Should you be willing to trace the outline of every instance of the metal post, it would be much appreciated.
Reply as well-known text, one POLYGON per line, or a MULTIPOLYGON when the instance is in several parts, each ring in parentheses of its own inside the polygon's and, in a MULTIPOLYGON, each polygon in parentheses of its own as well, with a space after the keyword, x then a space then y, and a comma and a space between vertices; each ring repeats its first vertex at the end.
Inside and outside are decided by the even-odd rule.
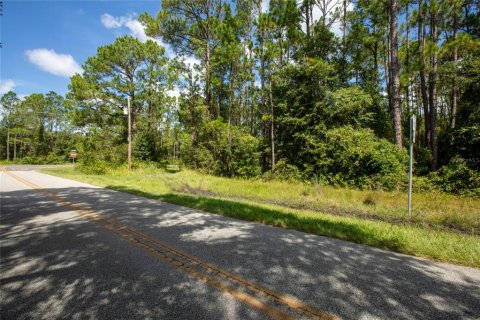
POLYGON ((130 101, 130 97, 127 98, 128 104, 128 170, 131 171, 131 131, 131 112, 130 101))
POLYGON ((410 119, 410 141, 409 162, 409 179, 408 200, 408 210, 409 216, 411 213, 411 208, 412 188, 412 182, 413 160, 413 145, 415 141, 415 135, 416 119, 414 114, 410 119))

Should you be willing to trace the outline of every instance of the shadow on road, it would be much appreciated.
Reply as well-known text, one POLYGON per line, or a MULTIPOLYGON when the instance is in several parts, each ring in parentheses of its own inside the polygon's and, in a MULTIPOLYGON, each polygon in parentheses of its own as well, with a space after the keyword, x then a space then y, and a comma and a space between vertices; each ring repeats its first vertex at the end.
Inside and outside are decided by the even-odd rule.
MULTIPOLYGON (((0 222, 1 226, 0 241, 1 246, 0 275, 0 319, 103 319, 244 319, 261 318, 258 314, 236 302, 233 298, 222 295, 202 282, 198 282, 164 264, 147 253, 79 216, 34 190, 2 192, 0 222)), ((110 198, 101 196, 97 189, 51 189, 65 195, 70 193, 98 199, 102 203, 110 198)))
MULTIPOLYGON (((480 317, 480 270, 450 266, 343 241, 223 217, 191 209, 110 190, 87 188, 60 188, 49 190, 74 201, 87 205, 147 234, 195 256, 278 291, 295 296, 307 303, 347 319, 358 319, 365 317, 388 319, 474 319, 480 317)), ((213 290, 202 284, 195 285, 185 276, 164 266, 161 261, 145 258, 145 254, 130 244, 118 245, 119 238, 93 226, 90 222, 66 212, 64 207, 55 204, 38 193, 29 190, 3 193, 1 222, 2 288, 2 315, 12 319, 16 314, 41 313, 43 309, 61 318, 186 318, 196 319, 209 314, 210 318, 231 319, 259 317, 241 308, 235 309, 215 310, 219 298, 207 293, 213 290), (174 287, 166 280, 178 278, 174 287), (137 260, 131 267, 127 267, 132 260, 137 260)), ((270 215, 267 209, 244 205, 244 215, 253 210, 264 210, 263 214, 270 215)), ((323 226, 348 233, 341 224, 323 226)), ((361 236, 363 230, 353 230, 361 236)))

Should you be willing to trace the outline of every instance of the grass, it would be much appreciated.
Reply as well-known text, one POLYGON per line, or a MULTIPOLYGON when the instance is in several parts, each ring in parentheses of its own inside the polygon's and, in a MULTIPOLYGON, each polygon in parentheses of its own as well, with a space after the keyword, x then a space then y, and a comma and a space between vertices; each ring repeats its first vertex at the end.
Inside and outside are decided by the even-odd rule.
POLYGON ((480 203, 478 199, 463 198, 440 193, 414 195, 414 215, 408 217, 405 209, 406 195, 398 192, 364 191, 276 181, 245 180, 214 177, 187 170, 176 173, 167 173, 162 170, 148 168, 138 169, 133 174, 121 169, 112 171, 105 175, 86 175, 69 168, 42 170, 44 172, 109 188, 232 217, 346 240, 404 253, 470 266, 480 267, 479 209, 480 203))

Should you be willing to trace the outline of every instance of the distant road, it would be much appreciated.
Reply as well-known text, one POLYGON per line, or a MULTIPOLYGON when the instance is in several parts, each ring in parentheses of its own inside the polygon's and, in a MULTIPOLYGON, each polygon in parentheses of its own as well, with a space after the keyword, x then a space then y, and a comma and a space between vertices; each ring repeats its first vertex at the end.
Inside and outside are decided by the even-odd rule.
POLYGON ((39 167, 7 166, 8 172, 0 171, 1 201, 0 319, 273 319, 305 318, 330 319, 480 319, 480 270, 431 261, 329 238, 238 220, 39 173, 31 170, 39 167))

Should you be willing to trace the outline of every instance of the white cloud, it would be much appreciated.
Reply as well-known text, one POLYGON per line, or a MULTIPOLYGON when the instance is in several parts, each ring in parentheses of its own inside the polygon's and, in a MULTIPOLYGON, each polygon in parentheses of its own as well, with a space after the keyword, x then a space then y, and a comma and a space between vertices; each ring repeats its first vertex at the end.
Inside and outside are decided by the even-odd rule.
POLYGON ((28 50, 24 52, 30 62, 36 65, 42 70, 53 74, 58 76, 65 77, 70 77, 76 73, 82 73, 83 71, 81 67, 70 54, 57 54, 54 50, 43 48, 39 49, 28 50))
POLYGON ((175 55, 172 49, 160 39, 153 38, 146 35, 145 30, 142 24, 135 18, 136 14, 124 16, 115 17, 107 13, 106 13, 101 16, 101 22, 105 28, 110 29, 115 29, 126 28, 129 30, 129 34, 142 42, 146 42, 147 40, 151 40, 155 41, 159 45, 165 48, 165 54, 172 59, 175 55))
POLYGON ((12 90, 16 85, 14 81, 10 79, 6 79, 8 80, 1 80, 0 83, 0 94, 4 94, 12 90))
POLYGON ((107 29, 120 28, 122 25, 122 23, 119 18, 116 18, 109 14, 106 13, 101 16, 101 22, 107 29))

